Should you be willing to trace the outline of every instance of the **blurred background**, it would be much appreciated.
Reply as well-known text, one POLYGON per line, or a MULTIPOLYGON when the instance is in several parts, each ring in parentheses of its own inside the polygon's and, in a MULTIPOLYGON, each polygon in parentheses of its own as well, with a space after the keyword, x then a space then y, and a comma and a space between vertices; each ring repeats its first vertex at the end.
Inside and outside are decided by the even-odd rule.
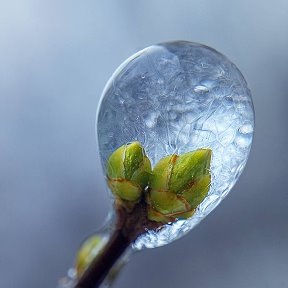
POLYGON ((138 253, 134 256, 117 281, 116 288, 137 287, 160 287, 269 288, 288 287, 288 179, 287 170, 288 156, 287 101, 288 51, 288 2, 284 0, 267 1, 189 0, 104 1, 46 0, 0 0, 0 287, 54 288, 59 278, 64 275, 73 263, 75 254, 83 239, 101 226, 108 212, 109 202, 101 169, 95 139, 95 113, 103 87, 112 73, 121 62, 138 50, 155 43, 180 39, 198 42, 211 46, 225 55, 238 66, 247 80, 253 96, 256 113, 256 132, 250 158, 242 176, 230 194, 215 211, 185 237, 167 246, 138 253))

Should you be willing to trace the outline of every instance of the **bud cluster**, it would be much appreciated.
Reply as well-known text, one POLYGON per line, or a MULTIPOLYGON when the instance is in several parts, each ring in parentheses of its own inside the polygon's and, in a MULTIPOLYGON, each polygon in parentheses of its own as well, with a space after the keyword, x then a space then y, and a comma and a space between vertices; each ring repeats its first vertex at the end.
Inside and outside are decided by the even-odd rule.
POLYGON ((211 149, 200 149, 180 155, 173 154, 162 158, 152 170, 150 160, 146 155, 144 149, 139 142, 133 142, 122 146, 112 153, 107 162, 107 181, 111 191, 120 202, 130 208, 137 203, 143 200, 147 206, 147 218, 152 221, 164 223, 172 222, 178 219, 186 219, 192 216, 198 205, 202 202, 209 192, 211 181, 210 165, 212 153, 211 149))

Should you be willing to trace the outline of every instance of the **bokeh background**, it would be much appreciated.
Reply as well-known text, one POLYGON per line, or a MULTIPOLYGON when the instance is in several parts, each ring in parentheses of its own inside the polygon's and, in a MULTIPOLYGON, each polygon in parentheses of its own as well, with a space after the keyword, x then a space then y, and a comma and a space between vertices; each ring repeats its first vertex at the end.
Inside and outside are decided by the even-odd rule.
POLYGON ((11 288, 54 288, 59 278, 64 275, 73 263, 75 252, 83 239, 101 226, 108 212, 109 203, 95 142, 95 113, 101 92, 110 75, 121 62, 136 51, 152 44, 170 40, 182 39, 203 43, 213 47, 227 56, 238 66, 246 78, 253 95, 256 113, 256 132, 250 158, 244 173, 225 201, 198 226, 185 237, 167 246, 138 253, 134 256, 117 281, 116 287, 123 288, 133 287, 146 288, 166 287, 273 288, 288 287, 288 179, 287 170, 288 156, 287 101, 288 61, 288 0, 261 1, 191 0, 102 1, 48 0, 0 0, 0 287, 11 288))

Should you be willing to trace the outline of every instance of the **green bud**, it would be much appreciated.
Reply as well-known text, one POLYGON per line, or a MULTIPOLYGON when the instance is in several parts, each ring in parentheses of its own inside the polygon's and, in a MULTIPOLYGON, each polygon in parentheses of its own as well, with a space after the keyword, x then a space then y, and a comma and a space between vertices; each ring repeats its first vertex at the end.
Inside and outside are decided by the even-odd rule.
POLYGON ((151 174, 151 165, 150 161, 146 155, 143 148, 139 142, 133 142, 122 146, 113 152, 109 158, 107 164, 107 178, 108 184, 113 194, 122 200, 127 201, 138 202, 141 198, 144 192, 144 188, 147 186, 150 174, 151 174))
POLYGON ((89 266, 93 259, 98 256, 106 243, 107 243, 108 237, 101 235, 96 234, 88 238, 81 246, 77 254, 75 264, 76 272, 78 280, 81 276, 89 266))
POLYGON ((189 210, 191 211, 179 213, 178 217, 177 214, 169 214, 165 215, 152 208, 153 207, 149 206, 148 207, 147 215, 149 220, 164 223, 174 222, 177 219, 185 219, 189 218, 195 213, 195 209, 189 210))
POLYGON ((178 219, 186 219, 192 216, 198 205, 202 202, 209 192, 211 181, 210 166, 212 151, 209 149, 198 149, 198 150, 179 155, 171 155, 162 159, 157 163, 152 172, 149 183, 150 189, 146 197, 146 202, 148 205, 148 217, 150 220, 164 223, 172 222, 178 219))

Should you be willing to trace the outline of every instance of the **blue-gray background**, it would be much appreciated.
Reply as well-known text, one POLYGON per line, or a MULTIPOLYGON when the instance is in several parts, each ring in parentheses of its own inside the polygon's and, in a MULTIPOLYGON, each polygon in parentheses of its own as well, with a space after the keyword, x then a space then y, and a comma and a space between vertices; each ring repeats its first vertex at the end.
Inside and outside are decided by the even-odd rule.
POLYGON ((139 253, 134 256, 119 278, 116 287, 160 287, 269 288, 288 287, 288 200, 287 149, 288 131, 287 127, 288 37, 288 0, 263 1, 191 0, 102 1, 50 0, 0 0, 0 287, 10 288, 54 288, 59 277, 65 274, 82 239, 98 228, 105 219, 109 206, 108 196, 104 191, 105 184, 100 167, 94 129, 95 113, 101 91, 114 69, 126 58, 138 50, 155 43, 170 40, 183 39, 204 43, 213 47, 227 56, 240 68, 247 80, 253 94, 256 113, 256 132, 250 159, 240 180, 223 203, 187 236, 165 247, 139 253))

